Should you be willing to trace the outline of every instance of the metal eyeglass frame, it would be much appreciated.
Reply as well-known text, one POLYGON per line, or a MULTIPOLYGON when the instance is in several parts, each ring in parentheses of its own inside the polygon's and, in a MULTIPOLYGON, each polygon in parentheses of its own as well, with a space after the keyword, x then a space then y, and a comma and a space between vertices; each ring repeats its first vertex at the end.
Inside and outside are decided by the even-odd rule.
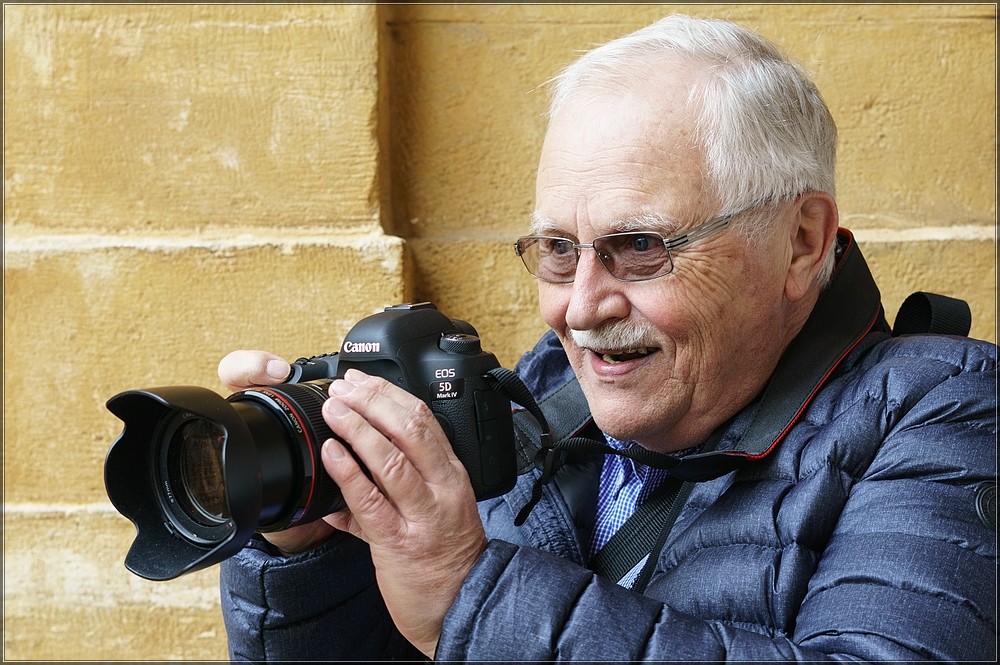
POLYGON ((667 261, 670 267, 666 272, 648 277, 643 277, 636 279, 623 279, 614 274, 605 262, 604 258, 594 247, 594 243, 574 243, 570 239, 557 236, 543 236, 537 235, 520 237, 513 245, 515 252, 521 259, 530 275, 541 281, 564 284, 575 281, 576 272, 575 268, 571 280, 559 281, 544 279, 531 271, 524 259, 523 241, 534 239, 540 240, 545 239, 566 241, 576 252, 578 265, 581 249, 590 249, 595 251, 602 266, 616 279, 623 282, 633 282, 646 281, 659 278, 671 273, 673 269, 672 251, 676 250, 728 228, 734 218, 760 205, 755 204, 730 214, 717 217, 700 224, 685 232, 669 238, 664 238, 662 234, 654 231, 636 231, 608 234, 593 239, 598 243, 601 239, 636 234, 657 236, 661 239, 667 252, 667 261))

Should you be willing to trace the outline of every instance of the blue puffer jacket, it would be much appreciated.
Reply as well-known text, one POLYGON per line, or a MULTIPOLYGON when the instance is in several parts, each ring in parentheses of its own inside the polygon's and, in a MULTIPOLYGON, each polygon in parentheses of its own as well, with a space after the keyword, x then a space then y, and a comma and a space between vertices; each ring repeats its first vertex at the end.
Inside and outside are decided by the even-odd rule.
MULTIPOLYGON (((758 463, 696 486, 675 523, 644 595, 618 587, 585 569, 584 542, 591 526, 600 458, 564 467, 522 527, 513 527, 513 516, 528 499, 534 478, 525 474, 509 495, 481 503, 480 512, 491 541, 446 618, 436 658, 455 661, 647 660, 996 660, 997 534, 976 508, 996 493, 996 346, 962 338, 919 336, 892 338, 872 332, 851 353, 776 450, 758 463)), ((222 600, 233 659, 406 659, 418 656, 395 631, 380 598, 364 543, 340 534, 311 552, 287 559, 272 554, 260 538, 222 565, 222 600)), ((570 371, 559 344, 550 333, 518 365, 519 372, 538 399, 562 383, 570 371)), ((733 445, 748 425, 755 404, 736 417, 718 449, 733 445)))

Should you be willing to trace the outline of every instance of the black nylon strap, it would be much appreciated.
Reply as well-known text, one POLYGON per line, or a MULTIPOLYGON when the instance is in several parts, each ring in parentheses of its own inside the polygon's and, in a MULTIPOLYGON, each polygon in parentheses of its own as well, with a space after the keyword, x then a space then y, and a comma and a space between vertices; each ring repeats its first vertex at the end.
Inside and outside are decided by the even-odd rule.
POLYGON ((698 454, 685 457, 674 473, 685 480, 704 481, 724 475, 768 454, 794 425, 809 403, 836 368, 865 335, 874 330, 889 330, 883 314, 879 290, 851 234, 842 228, 837 236, 844 250, 832 279, 803 328, 785 351, 761 397, 759 409, 750 426, 738 443, 729 450, 698 454))
POLYGON ((575 439, 554 439, 547 414, 551 414, 556 425, 556 434, 573 433, 590 422, 589 408, 579 386, 575 381, 568 383, 543 400, 547 411, 537 404, 528 389, 514 372, 505 368, 496 368, 485 374, 494 389, 515 403, 524 407, 535 422, 523 417, 524 412, 515 412, 514 417, 514 430, 518 441, 519 475, 533 468, 540 468, 542 472, 534 485, 528 502, 521 508, 514 521, 515 526, 521 526, 541 498, 543 486, 548 483, 559 468, 563 457, 561 445, 575 439), (562 416, 568 413, 572 417, 568 420, 562 416), (529 453, 534 448, 534 454, 529 453))
POLYGON ((639 593, 643 593, 650 580, 655 569, 658 559, 675 522, 694 487, 695 483, 686 480, 681 486, 675 499, 665 517, 656 540, 650 549, 648 557, 640 573, 630 588, 639 593))
POLYGON ((539 406, 545 413, 551 433, 553 441, 561 441, 574 436, 579 432, 590 422, 591 418, 589 407, 578 381, 572 380, 538 402, 539 406))
MULTIPOLYGON (((538 402, 538 408, 543 412, 545 420, 550 426, 550 441, 565 453, 592 454, 616 454, 657 469, 673 469, 679 464, 678 458, 639 447, 623 450, 612 449, 605 441, 574 436, 592 421, 589 406, 577 380, 573 378, 554 392, 538 402)), ((534 410, 521 400, 511 398, 517 403, 526 407, 526 411, 518 411, 513 414, 514 426, 519 448, 519 474, 542 467, 545 459, 538 443, 542 429, 534 410)))
POLYGON ((672 476, 668 476, 652 494, 644 501, 589 562, 589 568, 606 579, 617 582, 651 551, 684 482, 672 476))
POLYGON ((880 293, 851 236, 837 270, 803 328, 786 349, 761 398, 761 408, 737 448, 752 457, 766 454, 788 430, 831 372, 882 316, 880 293))
MULTIPOLYGON (((693 482, 684 482, 672 472, 634 512, 589 562, 590 569, 605 578, 617 582, 649 553, 650 557, 632 588, 641 592, 639 584, 644 588, 652 573, 656 558, 693 487, 693 482)), ((715 431, 702 447, 703 452, 710 452, 717 447, 731 424, 731 420, 715 431)), ((678 462, 681 458, 671 458, 678 462)))
POLYGON ((585 438, 572 438, 559 443, 564 451, 586 454, 612 454, 627 458, 653 468, 660 469, 675 469, 679 464, 681 459, 640 447, 636 447, 624 450, 615 449, 602 442, 585 438))
POLYGON ((905 334, 928 333, 967 336, 971 328, 971 309, 966 301, 938 294, 923 292, 917 292, 910 295, 903 303, 897 313, 892 332, 893 337, 905 334))
MULTIPOLYGON (((588 425, 591 420, 590 409, 577 380, 574 378, 553 392, 540 400, 537 407, 543 414, 545 426, 549 428, 551 442, 564 442, 573 437, 588 425)), ((515 403, 525 407, 526 411, 515 411, 513 415, 514 428, 518 446, 518 475, 522 474, 536 468, 542 468, 545 458, 539 454, 542 425, 525 402, 529 397, 511 398, 515 403)))

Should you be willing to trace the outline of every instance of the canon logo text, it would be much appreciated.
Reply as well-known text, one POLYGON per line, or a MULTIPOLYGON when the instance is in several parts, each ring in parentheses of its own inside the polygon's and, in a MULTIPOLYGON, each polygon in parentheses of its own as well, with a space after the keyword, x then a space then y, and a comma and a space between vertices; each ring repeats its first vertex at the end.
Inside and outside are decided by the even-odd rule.
POLYGON ((345 341, 343 351, 346 353, 380 353, 380 342, 357 342, 345 341))

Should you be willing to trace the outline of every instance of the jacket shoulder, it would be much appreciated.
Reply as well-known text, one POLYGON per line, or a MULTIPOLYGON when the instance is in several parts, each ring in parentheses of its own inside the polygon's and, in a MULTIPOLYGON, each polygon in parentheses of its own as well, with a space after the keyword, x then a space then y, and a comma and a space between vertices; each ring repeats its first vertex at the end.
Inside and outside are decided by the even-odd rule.
POLYGON ((905 410, 928 397, 938 400, 952 400, 964 402, 995 398, 997 346, 991 343, 962 337, 935 335, 914 335, 882 339, 869 344, 848 359, 840 376, 831 383, 841 402, 855 403, 865 397, 876 398, 889 404, 891 408, 905 410))
POLYGON ((574 378, 574 374, 562 345, 555 333, 551 329, 541 337, 532 350, 525 353, 516 364, 514 370, 525 384, 536 400, 541 400, 574 378))
POLYGON ((883 363, 890 363, 894 361, 916 360, 934 364, 924 365, 929 368, 933 366, 940 370, 950 365, 957 371, 996 371, 997 346, 989 342, 964 337, 926 334, 920 335, 908 335, 883 339, 868 348, 853 364, 863 367, 870 367, 883 363))

